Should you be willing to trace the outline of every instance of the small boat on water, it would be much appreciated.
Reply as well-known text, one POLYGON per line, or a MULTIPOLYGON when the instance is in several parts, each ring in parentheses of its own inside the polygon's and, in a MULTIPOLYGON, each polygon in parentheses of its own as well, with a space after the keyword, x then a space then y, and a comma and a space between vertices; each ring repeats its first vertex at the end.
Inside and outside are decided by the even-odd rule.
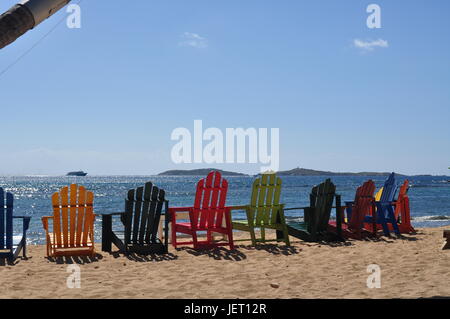
POLYGON ((89 174, 83 171, 73 171, 75 172, 70 172, 65 175, 68 176, 85 176, 89 174))

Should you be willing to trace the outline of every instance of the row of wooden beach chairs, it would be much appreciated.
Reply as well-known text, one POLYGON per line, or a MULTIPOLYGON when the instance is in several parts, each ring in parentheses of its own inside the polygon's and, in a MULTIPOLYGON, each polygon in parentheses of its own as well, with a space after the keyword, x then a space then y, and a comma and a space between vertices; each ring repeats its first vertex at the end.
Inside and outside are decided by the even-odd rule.
MULTIPOLYGON (((125 208, 123 212, 94 214, 94 194, 83 187, 74 184, 63 188, 52 196, 53 215, 41 219, 46 232, 47 254, 51 257, 95 254, 94 237, 94 222, 96 217, 102 217, 102 251, 111 252, 114 244, 122 253, 155 254, 163 254, 168 252, 169 239, 174 248, 184 245, 189 245, 196 249, 205 249, 221 246, 227 246, 234 250, 233 230, 247 232, 253 245, 272 241, 283 242, 290 246, 289 235, 307 241, 360 239, 366 236, 377 235, 377 230, 382 230, 387 237, 392 230, 395 234, 415 232, 411 224, 408 193, 409 183, 407 179, 399 189, 395 181, 395 173, 391 174, 377 194, 375 194, 375 184, 371 179, 357 189, 354 201, 349 201, 342 204, 340 195, 336 193, 336 187, 329 179, 312 189, 310 196, 310 206, 287 208, 281 201, 282 180, 273 173, 263 174, 254 180, 249 204, 242 206, 226 206, 228 182, 219 172, 214 171, 198 182, 193 207, 170 207, 164 190, 148 182, 144 186, 129 190, 125 200, 125 208), (246 218, 242 220, 232 218, 239 210, 246 218), (268 238, 265 230, 273 230, 276 234, 275 238, 268 238), (285 214, 288 210, 292 216, 287 220, 285 214), (331 218, 332 210, 335 210, 336 219, 331 218), (219 240, 215 239, 217 234, 223 237, 219 240), (118 223, 113 223, 114 219, 118 219, 118 223), (398 189, 397 199, 394 198, 398 189)), ((21 251, 26 255, 26 233, 30 223, 30 216, 13 216, 13 194, 4 192, 0 187, 0 257, 17 258, 21 251), (23 219, 22 236, 13 236, 13 219, 23 219)))

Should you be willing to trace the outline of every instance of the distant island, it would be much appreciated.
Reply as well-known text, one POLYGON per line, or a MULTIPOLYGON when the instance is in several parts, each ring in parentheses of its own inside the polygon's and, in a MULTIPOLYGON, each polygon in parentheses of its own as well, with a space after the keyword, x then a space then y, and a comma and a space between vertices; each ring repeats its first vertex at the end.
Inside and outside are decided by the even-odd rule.
POLYGON ((211 168, 207 168, 205 169, 181 170, 171 170, 160 173, 158 176, 206 176, 209 172, 214 171, 218 171, 224 176, 249 176, 246 174, 239 173, 227 171, 211 168))
MULTIPOLYGON (((295 168, 290 170, 282 171, 277 172, 277 175, 282 176, 389 176, 392 172, 359 172, 355 173, 349 172, 338 172, 324 171, 302 168, 295 168)), ((210 172, 214 170, 219 171, 224 176, 249 176, 252 174, 246 174, 228 171, 221 170, 212 168, 207 168, 203 169, 183 170, 168 170, 157 175, 160 176, 206 176, 210 172)), ((431 176, 433 175, 413 175, 419 177, 424 177, 431 176)), ((406 176, 408 175, 400 174, 396 173, 397 176, 406 176)))
MULTIPOLYGON (((301 168, 295 168, 295 169, 284 171, 279 171, 277 174, 280 176, 388 176, 392 173, 386 172, 360 172, 356 173, 346 172, 337 172, 323 171, 301 168)), ((396 174, 401 175, 402 174, 396 174)))

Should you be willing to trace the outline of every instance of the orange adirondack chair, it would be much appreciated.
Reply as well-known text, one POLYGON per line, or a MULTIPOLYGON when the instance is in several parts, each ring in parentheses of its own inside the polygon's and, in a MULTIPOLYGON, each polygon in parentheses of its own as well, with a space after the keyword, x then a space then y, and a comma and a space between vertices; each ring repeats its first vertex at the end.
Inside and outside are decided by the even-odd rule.
POLYGON ((48 257, 89 255, 92 256, 95 254, 94 243, 94 224, 95 216, 93 209, 94 194, 83 187, 73 184, 70 187, 70 195, 69 192, 69 187, 63 187, 58 194, 58 191, 52 196, 53 212, 53 216, 42 217, 43 226, 46 232, 47 246, 47 253, 48 257), (52 222, 52 232, 49 224, 50 219, 52 222))
POLYGON ((409 202, 409 198, 407 194, 409 187, 409 181, 405 180, 403 185, 400 188, 398 198, 395 204, 395 211, 394 213, 397 220, 400 220, 400 223, 398 225, 401 233, 415 233, 415 229, 413 227, 411 223, 410 210, 409 202))

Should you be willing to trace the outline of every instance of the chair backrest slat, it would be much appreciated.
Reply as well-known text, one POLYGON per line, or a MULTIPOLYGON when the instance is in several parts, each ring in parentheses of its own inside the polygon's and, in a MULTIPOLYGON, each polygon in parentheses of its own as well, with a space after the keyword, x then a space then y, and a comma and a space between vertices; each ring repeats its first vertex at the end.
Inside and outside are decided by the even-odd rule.
POLYGON ((213 190, 211 193, 211 197, 209 205, 209 208, 211 213, 207 214, 206 222, 205 225, 212 225, 217 226, 216 219, 220 219, 219 215, 223 217, 223 215, 220 210, 220 202, 219 204, 220 191, 219 191, 221 184, 221 179, 217 178, 215 178, 213 182, 213 190))
POLYGON ((225 179, 221 179, 221 183, 219 187, 219 202, 217 208, 217 215, 215 215, 216 219, 215 222, 215 226, 219 228, 222 224, 225 212, 225 208, 227 195, 228 187, 228 181, 225 179))
POLYGON ((150 211, 150 200, 152 189, 152 187, 147 187, 147 184, 143 189, 142 207, 141 212, 141 217, 139 223, 138 239, 137 241, 141 244, 145 243, 144 242, 145 237, 146 233, 148 220, 150 211))
POLYGON ((122 221, 124 225, 125 231, 125 242, 130 244, 131 240, 132 230, 132 226, 134 211, 135 195, 136 191, 137 190, 133 189, 128 191, 127 198, 125 201, 125 210, 126 214, 121 216, 122 221))
MULTIPOLYGON (((403 184, 399 187, 399 193, 397 199, 397 204, 395 205, 395 209, 394 213, 396 218, 399 218, 400 215, 403 210, 405 214, 409 214, 409 202, 408 193, 410 185, 409 184, 409 180, 406 179, 403 184), (405 205, 408 205, 408 208, 405 208, 405 205)), ((401 218, 405 218, 407 217, 403 217, 401 218)))
POLYGON ((407 195, 409 188, 409 180, 405 180, 403 184, 400 186, 399 191, 398 199, 396 200, 400 201, 409 195, 407 195))
POLYGON ((132 240, 133 244, 138 242, 139 229, 141 219, 141 215, 143 200, 143 194, 144 188, 142 187, 138 187, 135 194, 135 196, 136 194, 134 206, 135 204, 134 210, 135 212, 133 216, 134 220, 133 221, 133 233, 132 240))
POLYGON ((64 247, 69 247, 69 223, 68 218, 69 198, 68 187, 64 187, 61 191, 60 193, 62 209, 62 215, 61 213, 62 218, 61 222, 62 224, 63 246, 64 247))
POLYGON ((5 196, 3 188, 0 187, 0 249, 5 249, 5 202, 5 196))
POLYGON ((79 247, 81 245, 82 239, 84 222, 86 217, 86 210, 87 198, 86 189, 82 186, 80 186, 78 192, 78 205, 76 215, 76 234, 75 245, 79 247))
POLYGON ((194 210, 198 211, 197 212, 197 218, 199 218, 199 224, 201 228, 202 228, 206 227, 209 214, 209 212, 211 201, 211 194, 213 187, 213 182, 214 174, 209 173, 206 178, 204 183, 202 183, 203 187, 200 188, 201 194, 203 198, 201 202, 201 207, 194 207, 194 210))
POLYGON ((59 194, 58 192, 53 194, 52 198, 53 212, 53 241, 58 248, 62 248, 61 231, 61 205, 60 192, 59 194))
POLYGON ((162 211, 165 203, 165 191, 153 185, 152 189, 150 201, 151 201, 149 213, 149 217, 148 222, 145 239, 145 243, 155 243, 158 239, 158 229, 162 211))
POLYGON ((87 192, 86 202, 85 209, 85 214, 84 227, 82 235, 82 243, 81 241, 82 246, 86 246, 88 243, 88 236, 93 236, 93 229, 94 213, 93 209, 94 199, 94 194, 91 192, 87 192))
POLYGON ((151 202, 152 190, 153 186, 151 183, 150 185, 146 184, 144 187, 143 197, 143 201, 141 217, 138 240, 140 244, 144 243, 145 240, 147 236, 147 232, 149 223, 149 221, 152 211, 152 203, 154 207, 154 203, 151 202))
POLYGON ((13 216, 14 196, 8 192, 4 192, 3 188, 0 188, 0 249, 12 249, 13 243, 13 216))
POLYGON ((70 225, 69 230, 70 234, 69 239, 69 243, 70 247, 73 247, 75 243, 75 239, 77 227, 76 219, 78 211, 77 208, 78 194, 78 190, 76 186, 72 184, 70 187, 70 198, 69 217, 70 221, 69 223, 70 225))
MULTIPOLYGON (((269 187, 267 188, 266 199, 266 203, 263 212, 263 216, 264 224, 272 224, 276 223, 276 219, 277 215, 275 214, 270 214, 271 208, 274 203, 275 198, 274 197, 274 196, 276 192, 276 188, 274 187, 269 187)), ((274 185, 275 183, 275 176, 276 175, 272 174, 269 177, 269 182, 268 180, 269 185, 274 185)))
POLYGON ((258 225, 265 224, 266 220, 265 216, 267 212, 267 211, 266 207, 270 209, 271 203, 272 202, 266 202, 266 196, 267 190, 270 186, 269 179, 269 174, 263 174, 261 178, 261 185, 260 183, 259 188, 258 201, 256 211, 256 224, 258 225))
POLYGON ((13 243, 13 206, 14 198, 12 194, 8 192, 6 194, 6 230, 5 228, 6 236, 6 249, 12 249, 13 243))

